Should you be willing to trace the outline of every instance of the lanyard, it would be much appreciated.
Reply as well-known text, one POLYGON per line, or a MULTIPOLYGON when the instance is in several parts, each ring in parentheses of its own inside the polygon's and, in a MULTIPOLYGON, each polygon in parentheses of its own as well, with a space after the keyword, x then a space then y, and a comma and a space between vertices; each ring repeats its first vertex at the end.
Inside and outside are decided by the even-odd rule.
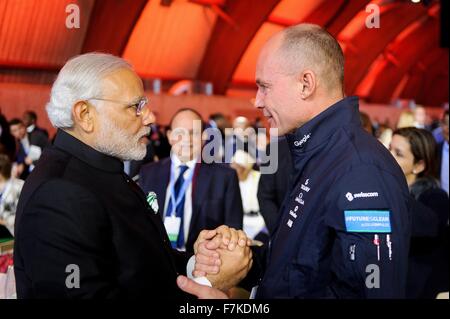
POLYGON ((190 170, 188 177, 184 180, 183 184, 179 191, 177 198, 175 198, 175 189, 174 191, 175 183, 175 165, 172 161, 171 166, 171 174, 169 186, 170 192, 170 197, 172 212, 170 212, 171 216, 176 216, 176 209, 177 207, 180 203, 181 202, 186 190, 192 181, 195 169, 195 167, 191 169, 189 167, 188 170, 190 170))

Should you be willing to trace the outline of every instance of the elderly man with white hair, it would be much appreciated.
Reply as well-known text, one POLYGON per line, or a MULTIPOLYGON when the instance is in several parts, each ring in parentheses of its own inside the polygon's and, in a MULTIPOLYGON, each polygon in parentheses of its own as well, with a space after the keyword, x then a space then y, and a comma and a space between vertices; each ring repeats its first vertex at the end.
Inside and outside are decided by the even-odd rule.
MULTIPOLYGON (((172 249, 161 219, 157 213, 158 207, 153 194, 144 194, 136 184, 123 172, 123 160, 141 160, 146 154, 145 139, 150 130, 149 126, 154 120, 154 116, 148 108, 142 82, 128 63, 122 59, 108 54, 90 53, 70 59, 61 70, 53 86, 47 111, 52 124, 58 129, 53 147, 45 149, 40 161, 25 183, 18 206, 15 228, 16 235, 14 261, 18 298, 149 298, 182 298, 186 296, 176 287, 177 274, 185 273, 189 256, 172 249)), ((230 262, 231 268, 220 270, 224 274, 231 274, 235 281, 244 276, 251 265, 251 255, 243 234, 225 227, 216 230, 202 232, 194 246, 201 249, 203 241, 220 233, 216 242, 237 245, 243 259, 230 262)), ((215 286, 222 276, 208 277, 209 281, 215 286)), ((213 263, 208 270, 214 270, 218 263, 214 254, 213 263)), ((222 258, 227 258, 224 251, 222 258)))

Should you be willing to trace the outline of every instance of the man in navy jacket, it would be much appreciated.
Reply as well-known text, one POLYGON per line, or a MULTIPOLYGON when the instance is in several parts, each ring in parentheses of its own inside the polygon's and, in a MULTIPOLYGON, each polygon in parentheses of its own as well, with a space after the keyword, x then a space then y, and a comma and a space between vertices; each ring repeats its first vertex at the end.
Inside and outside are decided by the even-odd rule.
MULTIPOLYGON (((255 102, 256 107, 261 109, 273 128, 278 128, 278 135, 286 135, 292 157, 294 168, 292 183, 280 212, 278 223, 267 252, 267 260, 261 274, 256 294, 256 298, 404 298, 410 235, 409 196, 407 184, 400 168, 387 150, 361 127, 357 97, 344 97, 343 91, 344 57, 338 42, 327 32, 319 26, 308 24, 302 24, 285 29, 271 38, 261 51, 257 65, 256 78, 258 90, 255 102)), ((196 284, 183 277, 178 277, 179 288, 202 297, 224 297, 219 291, 196 284)))

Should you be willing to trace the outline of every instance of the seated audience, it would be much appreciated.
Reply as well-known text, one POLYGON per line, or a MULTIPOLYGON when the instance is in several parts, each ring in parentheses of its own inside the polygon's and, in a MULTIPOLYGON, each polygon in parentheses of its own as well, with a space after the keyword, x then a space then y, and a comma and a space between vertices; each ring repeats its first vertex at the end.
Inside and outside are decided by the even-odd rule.
POLYGON ((10 232, 9 237, 5 230, 6 229, 0 230, 0 238, 11 237, 14 235, 14 225, 16 210, 19 198, 24 182, 21 180, 11 176, 12 164, 8 156, 4 154, 0 154, 0 227, 3 226, 10 232))
POLYGON ((27 132, 30 134, 35 131, 38 131, 43 133, 48 138, 49 135, 47 130, 44 129, 37 126, 37 114, 33 111, 25 111, 23 115, 22 120, 24 124, 26 127, 27 132))
POLYGON ((18 165, 17 170, 18 175, 21 179, 25 179, 33 169, 40 157, 44 148, 51 144, 50 143, 46 135, 42 132, 38 130, 34 130, 30 133, 28 133, 24 124, 20 119, 15 118, 10 121, 10 132, 15 138, 19 146, 16 156, 15 161, 18 165))
POLYGON ((14 159, 16 152, 16 143, 14 137, 11 135, 8 121, 7 120, 1 112, 1 108, 0 111, 0 153, 3 153, 8 155, 11 160, 15 160, 14 159))

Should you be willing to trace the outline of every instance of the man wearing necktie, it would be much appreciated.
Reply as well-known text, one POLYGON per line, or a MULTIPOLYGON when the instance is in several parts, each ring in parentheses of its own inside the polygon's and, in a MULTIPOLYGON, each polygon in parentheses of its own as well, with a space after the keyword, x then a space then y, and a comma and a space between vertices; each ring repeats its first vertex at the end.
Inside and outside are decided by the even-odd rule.
POLYGON ((143 166, 139 176, 139 184, 146 194, 154 191, 162 204, 159 210, 173 247, 182 250, 192 252, 195 239, 202 229, 213 229, 221 225, 225 225, 237 229, 242 229, 243 217, 243 211, 238 179, 234 170, 223 164, 203 162, 201 156, 203 143, 202 138, 203 127, 200 114, 191 109, 180 109, 173 117, 170 124, 171 129, 168 133, 169 141, 172 147, 170 157, 155 163, 151 163, 143 166))
POLYGON ((179 228, 174 230, 178 232, 178 236, 174 238, 169 232, 169 238, 171 241, 172 247, 180 249, 184 247, 184 228, 183 221, 184 213, 185 193, 180 191, 183 186, 191 182, 185 179, 184 175, 189 168, 187 165, 181 165, 177 167, 178 172, 178 176, 175 183, 173 190, 173 196, 170 197, 175 199, 175 201, 170 200, 169 205, 166 212, 166 219, 173 219, 179 221, 179 228))

